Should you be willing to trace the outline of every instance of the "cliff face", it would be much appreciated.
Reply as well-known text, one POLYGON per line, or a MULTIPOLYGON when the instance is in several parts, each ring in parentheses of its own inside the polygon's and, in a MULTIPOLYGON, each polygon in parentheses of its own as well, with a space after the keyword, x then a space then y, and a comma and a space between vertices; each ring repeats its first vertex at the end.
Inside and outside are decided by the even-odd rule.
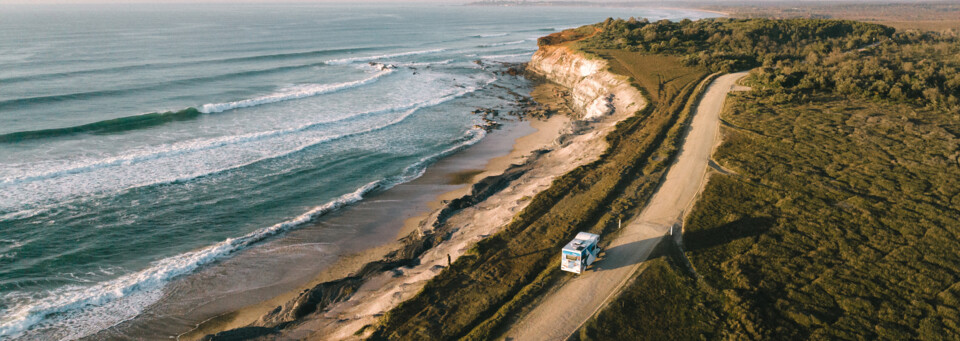
POLYGON ((574 109, 583 115, 583 120, 595 120, 615 113, 622 114, 629 114, 641 109, 647 103, 640 91, 630 85, 626 77, 613 74, 606 70, 606 61, 599 59, 589 59, 563 46, 542 46, 532 57, 531 61, 528 65, 528 69, 543 76, 549 80, 557 83, 570 89, 574 109))

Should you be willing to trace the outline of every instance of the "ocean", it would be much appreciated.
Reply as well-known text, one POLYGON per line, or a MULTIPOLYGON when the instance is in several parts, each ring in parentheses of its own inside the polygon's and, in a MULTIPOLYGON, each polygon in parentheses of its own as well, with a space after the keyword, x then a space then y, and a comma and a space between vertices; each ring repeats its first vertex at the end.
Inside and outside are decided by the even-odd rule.
MULTIPOLYGON (((698 18, 713 15, 694 11, 609 8, 444 6, 423 4, 255 4, 137 5, 4 5, 0 10, 0 339, 73 339, 98 335, 128 339, 125 333, 96 334, 146 317, 148 309, 198 294, 184 293, 175 285, 232 260, 235 269, 252 267, 238 260, 307 226, 319 232, 335 230, 354 239, 364 239, 363 230, 347 224, 323 226, 324 219, 420 177, 428 167, 479 142, 489 133, 475 127, 481 119, 470 112, 479 107, 514 109, 514 93, 529 93, 529 81, 502 73, 509 63, 529 61, 539 36, 613 17, 698 18)), ((289 246, 325 248, 327 244, 307 240, 289 246)), ((257 274, 230 272, 237 281, 257 274)), ((209 286, 210 280, 193 279, 191 286, 209 286)), ((199 322, 184 318, 180 326, 199 322)), ((209 289, 202 295, 221 295, 209 289)))

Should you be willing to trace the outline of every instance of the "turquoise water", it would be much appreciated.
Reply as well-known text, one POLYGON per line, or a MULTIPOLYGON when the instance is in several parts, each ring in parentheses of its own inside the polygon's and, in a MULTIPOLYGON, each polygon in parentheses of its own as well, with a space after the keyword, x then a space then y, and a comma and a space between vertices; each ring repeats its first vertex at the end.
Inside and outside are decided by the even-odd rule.
POLYGON ((486 133, 472 128, 479 119, 470 113, 475 107, 509 106, 511 98, 504 89, 525 90, 525 80, 500 74, 501 62, 523 62, 536 50, 536 38, 564 28, 596 22, 608 17, 697 18, 704 13, 608 8, 517 8, 405 5, 139 5, 5 6, 0 12, 0 338, 74 339, 132 318, 157 299, 170 280, 187 275, 371 195, 416 178, 435 161, 478 142, 486 133), (109 314, 88 313, 109 306, 109 314))

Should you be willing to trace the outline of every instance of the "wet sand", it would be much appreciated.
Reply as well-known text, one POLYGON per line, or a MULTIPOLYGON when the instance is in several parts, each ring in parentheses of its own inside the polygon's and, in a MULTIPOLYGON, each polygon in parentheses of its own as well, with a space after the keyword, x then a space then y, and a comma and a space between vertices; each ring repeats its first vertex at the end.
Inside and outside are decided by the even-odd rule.
POLYGON ((453 174, 454 177, 461 177, 468 174, 472 174, 469 180, 463 182, 464 185, 440 195, 426 205, 426 209, 415 216, 405 220, 403 228, 399 232, 397 236, 399 238, 407 235, 411 232, 434 211, 439 208, 446 202, 466 195, 469 191, 470 185, 485 177, 499 175, 512 165, 523 163, 526 156, 539 147, 550 144, 559 136, 569 120, 566 116, 554 115, 548 119, 528 121, 532 131, 528 134, 517 138, 513 141, 512 148, 508 154, 489 159, 484 167, 469 170, 453 174))

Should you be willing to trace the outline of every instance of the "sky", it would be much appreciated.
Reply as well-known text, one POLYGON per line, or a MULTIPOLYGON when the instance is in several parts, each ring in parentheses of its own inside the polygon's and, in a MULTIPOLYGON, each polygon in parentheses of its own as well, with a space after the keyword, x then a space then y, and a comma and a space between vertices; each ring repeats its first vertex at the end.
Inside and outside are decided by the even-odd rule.
POLYGON ((459 4, 470 2, 469 0, 0 0, 0 7, 4 4, 136 4, 140 3, 145 4, 188 3, 355 3, 359 2, 376 3, 436 3, 459 4))
MULTIPOLYGON (((478 0, 0 0, 0 6, 7 4, 139 4, 210 3, 330 3, 355 3, 359 2, 372 3, 419 3, 462 4, 478 0)), ((892 0, 688 0, 683 2, 725 3, 730 4, 741 2, 747 2, 751 3, 764 2, 778 3, 791 2, 797 3, 802 2, 813 3, 836 2, 887 2, 892 0)), ((616 2, 626 2, 649 3, 657 5, 670 6, 671 0, 610 0, 616 2)), ((527 0, 531 1, 580 1, 605 2, 602 0, 527 0)), ((897 2, 922 2, 922 0, 897 0, 897 2)))

